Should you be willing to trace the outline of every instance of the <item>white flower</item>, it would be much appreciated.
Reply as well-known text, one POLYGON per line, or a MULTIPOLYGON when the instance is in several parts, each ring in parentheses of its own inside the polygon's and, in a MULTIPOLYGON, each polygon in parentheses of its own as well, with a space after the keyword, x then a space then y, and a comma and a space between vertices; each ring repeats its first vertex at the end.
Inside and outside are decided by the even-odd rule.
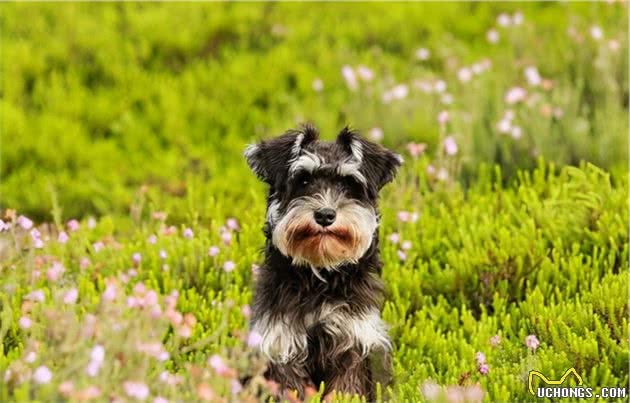
POLYGON ((537 86, 541 84, 542 80, 537 68, 533 66, 529 66, 524 71, 526 79, 531 86, 537 86))
POLYGON ((42 365, 36 369, 33 375, 33 377, 34 381, 38 384, 46 384, 50 382, 52 378, 52 373, 46 366, 42 365))
POLYGON ((600 40, 604 37, 602 29, 598 26, 592 26, 590 29, 590 33, 592 38, 595 40, 600 40))
POLYGON ((465 67, 460 69, 459 69, 457 74, 460 81, 464 83, 470 81, 472 77, 472 72, 469 67, 465 67))
POLYGON ((419 48, 415 53, 415 57, 419 60, 427 60, 430 56, 430 52, 428 49, 424 48, 419 48))
POLYGON ((499 41, 499 34, 497 30, 495 29, 489 29, 491 30, 487 31, 486 36, 487 39, 490 43, 495 44, 499 41))

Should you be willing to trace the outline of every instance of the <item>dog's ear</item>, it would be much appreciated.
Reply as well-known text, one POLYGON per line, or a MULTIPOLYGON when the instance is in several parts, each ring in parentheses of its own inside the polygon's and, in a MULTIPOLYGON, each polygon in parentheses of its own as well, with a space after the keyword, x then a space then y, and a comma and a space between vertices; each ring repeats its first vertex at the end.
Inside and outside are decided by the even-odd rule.
POLYGON ((360 164, 359 170, 367 179, 369 183, 373 185, 375 189, 379 190, 386 184, 393 180, 399 167, 403 164, 403 158, 399 155, 378 144, 365 140, 355 132, 346 127, 339 133, 336 142, 345 148, 348 153, 352 155, 352 159, 360 164))
POLYGON ((301 155, 303 149, 309 144, 317 139, 319 135, 317 129, 310 125, 304 125, 301 129, 288 131, 282 135, 272 139, 264 141, 258 144, 249 145, 245 150, 244 155, 252 171, 262 180, 272 185, 280 180, 285 181, 287 176, 290 164, 301 155))

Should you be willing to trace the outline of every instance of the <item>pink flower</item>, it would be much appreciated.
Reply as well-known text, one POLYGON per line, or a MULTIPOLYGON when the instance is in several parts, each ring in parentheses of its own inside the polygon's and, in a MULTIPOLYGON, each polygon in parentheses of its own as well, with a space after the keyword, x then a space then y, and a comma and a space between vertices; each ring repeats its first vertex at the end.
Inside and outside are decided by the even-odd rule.
POLYGON ((214 369, 217 374, 221 376, 230 374, 231 373, 231 369, 227 366, 221 357, 215 354, 210 357, 210 358, 208 362, 210 366, 214 369))
POLYGON ((481 352, 477 352, 475 355, 476 361, 478 365, 480 365, 486 363, 486 359, 485 355, 481 352))
POLYGON ((358 83, 357 78, 354 71, 351 66, 345 65, 344 65, 341 70, 342 75, 346 83, 350 90, 355 91, 358 87, 358 83))
POLYGON ((445 91, 447 89, 447 85, 445 81, 443 80, 436 80, 434 84, 434 89, 437 93, 441 93, 445 91))
POLYGON ((26 316, 21 316, 18 322, 20 328, 23 329, 28 329, 32 326, 32 322, 30 318, 26 316))
POLYGON ((537 68, 534 66, 528 66, 524 71, 525 76, 530 86, 537 86, 541 84, 542 80, 537 68))
POLYGON ((234 262, 232 261, 226 261, 223 266, 223 270, 228 273, 233 271, 234 270, 236 266, 234 262))
POLYGON ((0 232, 7 231, 11 228, 11 227, 10 223, 6 223, 2 220, 0 218, 0 232))
POLYGON ((33 351, 31 351, 26 354, 25 359, 26 362, 31 363, 35 362, 37 358, 37 353, 33 351))
POLYGON ((427 146, 425 143, 410 143, 406 145, 412 157, 416 158, 420 155, 426 150, 427 146))
POLYGON ((117 294, 116 289, 116 285, 113 283, 111 283, 107 285, 103 294, 103 299, 109 301, 111 301, 115 299, 117 294))
POLYGON ((512 21, 514 25, 521 25, 524 19, 523 14, 520 12, 515 12, 512 17, 512 21))
POLYGON ((229 245, 231 241, 232 237, 232 235, 231 233, 226 231, 227 232, 223 232, 221 235, 222 240, 225 245, 229 245))
POLYGON ((398 249, 397 254, 400 260, 405 261, 407 258, 407 256, 405 252, 401 250, 399 250, 398 249))
POLYGON ((453 96, 450 94, 446 93, 441 96, 441 102, 446 105, 449 105, 453 103, 453 96))
POLYGON ((102 345, 98 344, 96 345, 95 345, 91 351, 90 356, 91 361, 93 361, 102 363, 104 361, 105 351, 104 347, 102 345))
POLYGON ((33 228, 30 232, 31 237, 35 242, 35 240, 39 240, 41 238, 41 234, 39 230, 35 228, 33 228))
POLYGON ((458 79, 463 83, 465 83, 471 80, 472 78, 472 73, 471 69, 467 67, 462 67, 464 68, 459 69, 457 75, 458 75, 458 79))
POLYGON ((454 136, 449 136, 444 139, 443 145, 446 153, 446 154, 452 156, 458 153, 458 147, 456 142, 454 136))
POLYGON ((400 235, 397 233, 392 233, 388 238, 392 243, 397 244, 400 240, 400 235))
POLYGON ((194 236, 193 230, 190 228, 186 228, 183 233, 183 236, 188 239, 192 239, 194 236))
POLYGON ((85 257, 82 257, 80 260, 80 267, 81 269, 85 269, 90 266, 91 262, 90 262, 89 258, 85 257))
POLYGON ((45 298, 45 293, 41 290, 35 290, 25 296, 25 298, 31 300, 39 302, 44 302, 45 298))
POLYGON ((92 245, 95 253, 97 253, 105 247, 104 243, 100 241, 98 241, 92 245))
POLYGON ((377 142, 382 140, 384 136, 384 133, 382 129, 378 127, 374 127, 368 131, 368 135, 370 139, 377 142))
POLYGON ((89 217, 87 223, 88 228, 91 229, 95 228, 97 224, 96 220, 92 217, 89 217))
POLYGON ((408 250, 411 249, 412 245, 411 241, 405 241, 401 244, 401 248, 404 250, 408 250))
POLYGON ((248 304, 244 304, 241 309, 241 313, 247 318, 249 318, 250 317, 252 312, 251 313, 251 308, 248 304))
POLYGON ((406 211, 400 211, 397 213, 397 217, 399 221, 404 222, 408 222, 410 218, 410 212, 406 211))
POLYGON ((33 375, 33 378, 36 384, 46 384, 50 382, 52 378, 52 373, 46 366, 42 365, 36 369, 33 375))
POLYGON ((500 344, 501 340, 501 336, 499 335, 495 335, 490 338, 490 343, 492 346, 496 346, 500 344))
POLYGON ((20 225, 24 230, 28 230, 32 228, 33 226, 33 221, 26 217, 22 215, 20 215, 19 217, 18 215, 17 221, 18 225, 20 225))
POLYGON ((68 241, 69 238, 67 233, 65 231, 61 231, 58 235, 58 242, 64 244, 68 241))
POLYGON ((259 333, 255 331, 251 331, 248 335, 247 341, 247 345, 250 347, 255 347, 259 345, 262 341, 262 337, 259 333))
POLYGON ((102 364, 101 362, 91 361, 90 361, 87 366, 85 371, 88 376, 92 377, 96 377, 100 371, 102 364))
POLYGON ((128 396, 140 400, 144 400, 148 397, 150 392, 148 386, 141 382, 137 382, 127 381, 122 384, 125 392, 128 396))
POLYGON ((232 230, 237 231, 241 230, 240 229, 240 226, 236 218, 228 218, 226 222, 227 227, 232 230))
POLYGON ((484 364, 479 365, 479 367, 478 369, 480 374, 485 375, 486 375, 489 373, 489 369, 488 365, 484 363, 484 364))
POLYGON ((508 120, 504 118, 500 120, 497 125, 497 129, 499 132, 500 133, 506 133, 510 132, 511 128, 511 122, 508 120))
POLYGON ((133 264, 139 265, 141 261, 142 257, 141 254, 136 252, 132 256, 132 261, 135 263, 133 264))
POLYGON ((169 403, 168 399, 165 398, 161 396, 156 396, 158 397, 155 397, 152 403, 169 403))
POLYGON ((211 246, 208 251, 208 255, 212 257, 217 256, 219 252, 219 248, 215 246, 211 246))
POLYGON ((520 102, 524 100, 527 94, 527 92, 524 88, 520 87, 513 87, 506 93, 505 97, 505 101, 509 104, 514 104, 518 102, 520 102))
POLYGON ((78 298, 78 291, 76 288, 72 288, 65 293, 63 298, 63 302, 66 304, 75 304, 78 298))
POLYGON ((514 126, 513 128, 512 126, 511 134, 512 138, 517 139, 519 139, 522 135, 522 129, 518 126, 514 126))
POLYGON ((74 232, 75 231, 79 230, 80 226, 79 222, 75 219, 70 219, 72 220, 68 221, 66 225, 69 230, 74 232))
POLYGON ((525 343, 528 348, 533 351, 534 351, 539 347, 540 343, 536 336, 534 335, 528 335, 525 339, 525 343))
POLYGON ((235 380, 237 379, 232 379, 230 383, 231 387, 231 393, 234 395, 236 395, 242 391, 242 386, 239 381, 235 380))
POLYGON ((424 48, 420 48, 416 50, 415 55, 416 59, 423 61, 428 59, 430 56, 430 52, 428 49, 424 48))
POLYGON ((448 171, 445 168, 441 167, 438 171, 436 176, 438 180, 442 181, 446 181, 449 177, 448 171))
POLYGON ((54 262, 52 266, 52 267, 47 270, 47 277, 49 281, 57 281, 61 276, 65 270, 65 268, 62 264, 58 262, 54 262))
POLYGON ((314 81, 313 79, 312 86, 313 90, 317 92, 321 92, 323 90, 324 86, 324 84, 322 80, 318 78, 317 77, 314 81))
POLYGON ((160 250, 159 255, 162 260, 165 260, 167 257, 167 252, 164 250, 160 250))
POLYGON ((598 26, 592 26, 590 29, 590 33, 591 37, 595 40, 600 40, 602 39, 604 35, 602 29, 598 26))
POLYGON ((357 68, 357 73, 361 80, 366 81, 370 81, 374 78, 374 74, 373 71, 364 65, 359 65, 357 68))
POLYGON ((487 39, 490 43, 495 44, 499 41, 499 34, 497 30, 495 29, 489 29, 491 30, 487 31, 486 36, 487 39))
POLYGON ((438 121, 441 126, 443 126, 447 123, 449 119, 449 115, 448 111, 444 111, 446 110, 442 111, 438 114, 438 121))
POLYGON ((156 244, 157 240, 157 236, 153 234, 149 236, 148 241, 151 244, 156 244))
POLYGON ((497 18, 497 24, 502 27, 506 27, 510 25, 511 25, 511 18, 508 14, 504 13, 501 13, 497 18))

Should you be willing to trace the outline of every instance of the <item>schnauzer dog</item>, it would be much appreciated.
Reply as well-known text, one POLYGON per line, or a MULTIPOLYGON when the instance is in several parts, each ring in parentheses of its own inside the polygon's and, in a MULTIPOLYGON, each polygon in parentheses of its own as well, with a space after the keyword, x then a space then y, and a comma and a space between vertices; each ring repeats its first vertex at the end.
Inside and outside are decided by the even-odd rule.
POLYGON ((378 194, 382 187, 393 179, 403 160, 398 154, 364 139, 346 127, 339 134, 335 142, 319 142, 317 129, 307 125, 300 130, 291 130, 280 136, 248 147, 244 154, 250 167, 258 177, 269 185, 265 230, 266 239, 265 260, 259 271, 253 303, 252 328, 262 336, 260 348, 270 361, 265 377, 279 383, 283 390, 295 390, 302 399, 307 385, 318 389, 321 382, 325 382, 326 392, 356 393, 365 395, 369 401, 374 400, 375 376, 370 360, 374 361, 372 352, 382 352, 381 357, 388 357, 391 346, 386 327, 379 314, 383 295, 383 284, 379 277, 382 264, 379 259, 378 240, 379 215, 377 208, 378 194))

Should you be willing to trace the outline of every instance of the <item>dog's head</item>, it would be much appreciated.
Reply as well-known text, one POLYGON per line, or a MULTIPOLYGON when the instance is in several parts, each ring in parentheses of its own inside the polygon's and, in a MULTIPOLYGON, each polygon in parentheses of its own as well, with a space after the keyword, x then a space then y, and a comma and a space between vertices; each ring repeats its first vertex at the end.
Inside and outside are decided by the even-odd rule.
POLYGON ((250 146, 244 152, 249 165, 259 178, 270 185, 267 207, 266 230, 276 248, 284 255, 290 257, 295 265, 309 265, 314 269, 333 269, 345 263, 356 263, 367 251, 377 233, 378 224, 377 201, 380 189, 393 179, 402 159, 399 155, 379 145, 367 141, 345 127, 339 134, 335 142, 319 142, 317 129, 307 125, 300 130, 289 131, 279 137, 250 146))

